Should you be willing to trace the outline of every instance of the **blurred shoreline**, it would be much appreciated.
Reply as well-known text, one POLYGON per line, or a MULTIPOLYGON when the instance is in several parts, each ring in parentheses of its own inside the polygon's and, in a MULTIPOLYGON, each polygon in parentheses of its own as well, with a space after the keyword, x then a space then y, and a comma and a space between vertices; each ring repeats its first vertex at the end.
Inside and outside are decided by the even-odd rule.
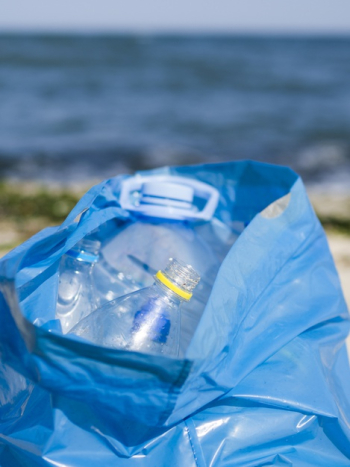
POLYGON ((48 181, 67 183, 83 182, 96 177, 104 179, 111 173, 128 173, 174 164, 181 165, 250 159, 288 166, 297 172, 308 185, 350 193, 350 146, 348 124, 350 117, 349 99, 350 95, 350 37, 322 38, 248 36, 168 35, 138 35, 84 36, 36 34, 8 35, 0 34, 0 177, 6 179, 48 181))

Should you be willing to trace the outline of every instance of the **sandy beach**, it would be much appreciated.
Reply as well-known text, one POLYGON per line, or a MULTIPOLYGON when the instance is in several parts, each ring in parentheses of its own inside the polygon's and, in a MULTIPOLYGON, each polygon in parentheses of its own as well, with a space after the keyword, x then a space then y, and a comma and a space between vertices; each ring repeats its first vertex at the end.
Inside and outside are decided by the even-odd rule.
MULTIPOLYGON (((17 183, 6 183, 0 184, 0 258, 12 249, 40 230, 48 226, 60 224, 81 196, 93 184, 79 186, 74 189, 57 186, 49 190, 34 183, 21 184, 20 190, 17 183)), ((345 298, 350 310, 350 196, 342 194, 336 194, 313 192, 309 192, 310 199, 325 229, 330 247, 340 278, 345 298)), ((350 335, 348 341, 348 348, 350 356, 350 335)))
MULTIPOLYGON (((309 196, 315 210, 324 226, 327 235, 329 246, 335 262, 340 278, 344 295, 350 310, 350 197, 342 193, 335 194, 315 192, 309 192, 309 196)), ((350 335, 347 341, 348 347, 348 352, 350 357, 350 335)))
MULTIPOLYGON (((350 310, 350 236, 347 236, 332 232, 328 232, 327 236, 329 244, 340 278, 343 290, 344 295, 347 302, 348 307, 350 310)), ((350 357, 350 335, 347 341, 349 357, 350 357)))

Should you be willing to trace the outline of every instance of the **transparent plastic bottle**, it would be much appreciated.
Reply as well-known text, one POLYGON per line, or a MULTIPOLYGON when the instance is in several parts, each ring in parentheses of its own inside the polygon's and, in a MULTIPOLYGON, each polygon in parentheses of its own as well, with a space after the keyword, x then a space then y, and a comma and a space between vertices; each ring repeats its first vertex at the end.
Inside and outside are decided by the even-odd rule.
POLYGON ((193 290, 199 282, 200 278, 196 271, 190 266, 179 262, 171 258, 166 268, 155 275, 155 281, 153 285, 117 299, 96 310, 76 325, 70 332, 101 346, 136 351, 149 354, 164 355, 174 357, 178 356, 180 345, 181 307, 182 303, 191 300, 193 290))
POLYGON ((123 274, 111 267, 100 252, 101 244, 98 240, 89 238, 84 238, 63 256, 59 268, 59 281, 57 302, 56 309, 56 318, 60 320, 63 333, 67 333, 74 325, 88 315, 94 310, 110 300, 133 291, 138 288, 137 284, 123 274))
POLYGON ((154 273, 159 269, 165 268, 170 257, 175 258, 185 264, 191 264, 200 276, 201 280, 191 301, 184 303, 182 307, 181 354, 185 351, 197 326, 207 302, 220 266, 220 262, 214 253, 211 245, 201 238, 193 228, 193 224, 187 221, 179 220, 155 219, 143 216, 128 224, 104 247, 103 252, 113 268, 128 274, 142 287, 152 286, 154 273))

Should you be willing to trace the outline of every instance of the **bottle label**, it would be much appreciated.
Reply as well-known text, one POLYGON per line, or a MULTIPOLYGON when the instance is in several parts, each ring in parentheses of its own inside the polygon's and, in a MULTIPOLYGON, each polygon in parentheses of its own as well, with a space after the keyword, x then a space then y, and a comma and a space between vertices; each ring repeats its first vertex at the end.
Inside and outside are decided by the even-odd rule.
POLYGON ((151 341, 162 344, 166 343, 169 333, 171 324, 169 318, 159 310, 156 311, 150 307, 145 307, 135 313, 132 329, 132 334, 144 334, 144 338, 151 341))

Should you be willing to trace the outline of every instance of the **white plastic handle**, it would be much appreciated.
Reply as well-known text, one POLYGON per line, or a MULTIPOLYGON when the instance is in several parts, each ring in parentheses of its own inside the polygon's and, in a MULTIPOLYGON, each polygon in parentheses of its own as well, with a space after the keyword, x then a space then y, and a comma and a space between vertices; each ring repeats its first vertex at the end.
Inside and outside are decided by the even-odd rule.
POLYGON ((137 175, 123 181, 120 196, 120 204, 123 209, 140 213, 145 216, 181 220, 211 220, 218 205, 219 197, 219 193, 217 189, 210 185, 190 178, 167 175, 161 175, 147 176, 137 175), (205 204, 200 211, 193 203, 195 197, 204 200, 205 204))

